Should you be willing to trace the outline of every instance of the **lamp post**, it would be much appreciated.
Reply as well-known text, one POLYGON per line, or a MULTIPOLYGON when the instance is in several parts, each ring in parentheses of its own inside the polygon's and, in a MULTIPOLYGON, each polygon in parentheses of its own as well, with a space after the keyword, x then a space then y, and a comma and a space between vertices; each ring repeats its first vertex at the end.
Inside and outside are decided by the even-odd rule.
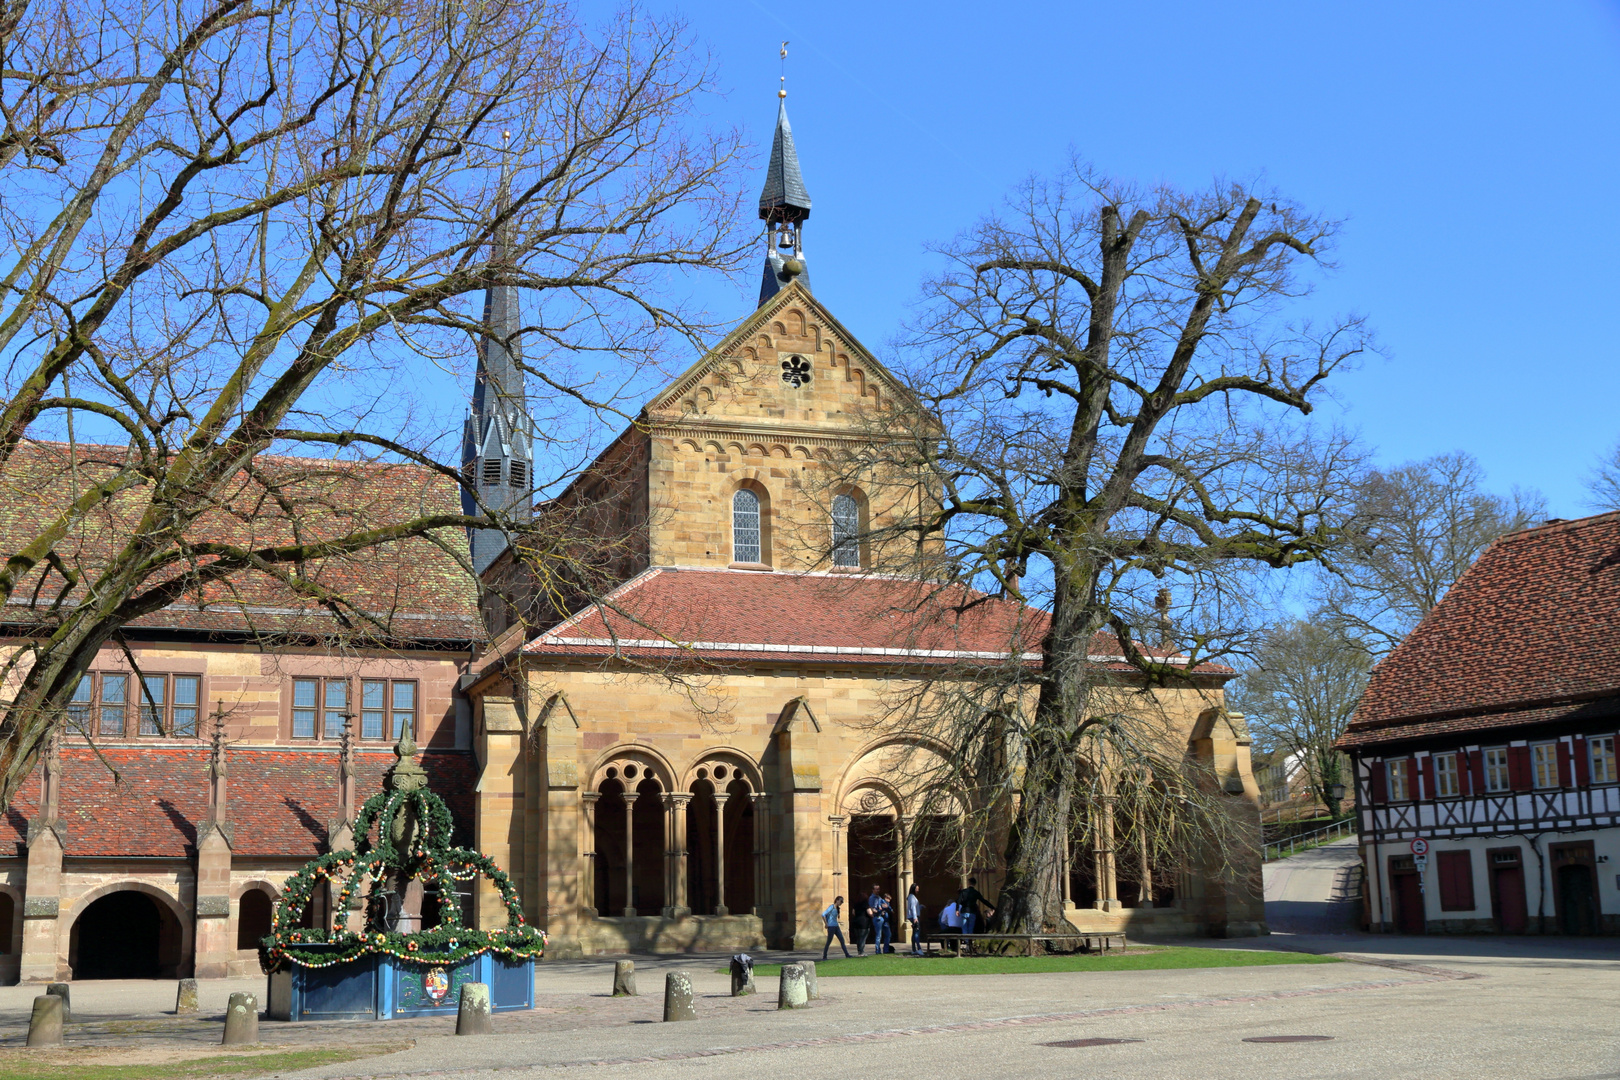
POLYGON ((1339 818, 1341 811, 1341 805, 1345 794, 1346 788, 1342 782, 1330 785, 1329 792, 1331 800, 1330 813, 1333 818, 1339 818))

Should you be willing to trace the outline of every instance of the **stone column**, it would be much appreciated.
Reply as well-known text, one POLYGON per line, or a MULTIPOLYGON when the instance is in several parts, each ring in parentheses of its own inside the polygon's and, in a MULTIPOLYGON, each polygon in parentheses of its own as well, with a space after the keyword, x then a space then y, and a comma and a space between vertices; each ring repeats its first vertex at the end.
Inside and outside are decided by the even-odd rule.
POLYGON ((594 830, 594 791, 588 801, 581 797, 579 775, 580 724, 564 693, 553 694, 535 716, 523 749, 531 764, 525 771, 525 783, 531 790, 524 804, 524 849, 537 913, 550 938, 546 955, 565 958, 584 955, 582 919, 596 916, 594 892, 594 830))
POLYGON ((831 876, 834 896, 841 895, 849 896, 845 876, 846 850, 847 842, 843 833, 843 826, 849 821, 846 816, 834 815, 827 819, 832 829, 832 869, 831 876))
POLYGON ((1147 829, 1140 822, 1137 829, 1140 868, 1138 908, 1153 908, 1153 884, 1150 861, 1150 847, 1147 829))
MULTIPOLYGON (((235 937, 231 915, 232 827, 229 821, 227 794, 227 766, 223 704, 215 711, 210 754, 210 781, 206 816, 197 840, 194 971, 197 978, 221 978, 230 975, 230 962, 235 959, 235 937)), ((329 917, 317 925, 330 930, 329 917)))
POLYGON ((666 833, 668 840, 666 882, 666 917, 680 919, 692 914, 688 898, 687 874, 688 870, 687 833, 687 809, 692 797, 688 792, 674 792, 663 795, 666 812, 666 833))
MULTIPOLYGON (((475 806, 474 833, 475 847, 501 865, 518 884, 530 878, 524 860, 523 829, 523 726, 514 697, 490 695, 483 697, 476 730, 477 759, 482 763, 475 806)), ((478 927, 486 929, 505 927, 509 917, 497 888, 481 875, 476 881, 475 903, 478 927)))
POLYGON ((29 823, 27 846, 27 871, 20 972, 21 982, 51 982, 68 976, 64 958, 59 959, 59 911, 65 826, 60 822, 43 822, 37 818, 29 823))
POLYGON ((1105 793, 1097 813, 1096 838, 1097 908, 1109 912, 1117 911, 1121 907, 1117 894, 1117 867, 1115 850, 1114 797, 1105 793))
POLYGON ((638 795, 627 788, 624 793, 626 828, 626 862, 625 871, 626 893, 626 905, 622 912, 625 917, 633 917, 637 915, 634 888, 634 808, 638 795))
POLYGON ((896 820, 899 833, 898 892, 895 902, 895 911, 893 917, 895 942, 909 941, 910 926, 905 917, 910 888, 914 878, 913 827, 916 815, 897 815, 896 820))
POLYGON ((754 805, 753 867, 754 879, 754 907, 751 913, 762 917, 771 900, 770 885, 771 880, 769 795, 765 793, 754 793, 750 795, 754 805))
POLYGON ((717 882, 717 905, 714 913, 718 916, 725 916, 729 914, 725 899, 725 837, 724 828, 725 810, 728 794, 717 791, 714 796, 717 810, 715 835, 717 882))
POLYGON ((63 856, 67 838, 66 826, 58 817, 61 769, 57 738, 53 738, 45 751, 40 811, 27 825, 27 871, 20 967, 20 980, 24 982, 51 982, 68 976, 59 931, 59 922, 63 856))
POLYGON ((594 918, 599 914, 595 892, 595 873, 597 853, 594 845, 596 804, 600 797, 600 792, 588 791, 580 793, 583 822, 582 842, 585 849, 582 854, 580 872, 583 876, 580 889, 582 909, 581 914, 586 918, 594 918))
POLYGON ((1072 839, 1065 825, 1062 849, 1062 858, 1060 870, 1062 886, 1063 908, 1066 912, 1075 909, 1072 891, 1071 866, 1072 854, 1072 839))

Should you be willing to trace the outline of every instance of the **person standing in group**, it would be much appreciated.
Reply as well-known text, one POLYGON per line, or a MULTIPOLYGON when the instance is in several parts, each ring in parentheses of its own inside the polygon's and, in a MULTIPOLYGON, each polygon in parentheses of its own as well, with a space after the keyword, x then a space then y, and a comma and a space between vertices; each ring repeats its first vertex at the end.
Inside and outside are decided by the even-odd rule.
POLYGON ((872 933, 875 945, 874 952, 880 955, 883 951, 883 938, 885 930, 885 906, 879 885, 874 884, 867 901, 868 915, 871 923, 872 933))
POLYGON ((858 955, 864 955, 865 946, 872 937, 875 912, 877 905, 881 899, 878 885, 874 884, 870 895, 864 903, 856 907, 852 920, 854 928, 858 955))
POLYGON ((836 937, 845 957, 849 959, 850 955, 839 921, 841 907, 845 901, 844 896, 837 896, 834 901, 822 913, 827 933, 826 941, 824 945, 823 960, 827 959, 831 944, 836 937))
POLYGON ((895 925, 895 911, 892 899, 892 894, 885 892, 882 896, 878 934, 877 951, 881 953, 894 953, 892 943, 895 925))
POLYGON ((922 918, 922 905, 920 899, 919 885, 914 883, 910 886, 905 902, 905 916, 908 923, 911 941, 911 954, 916 955, 923 955, 921 926, 922 918))
POLYGON ((961 920, 962 934, 974 934, 978 928, 981 918, 981 907, 987 908, 990 915, 994 915, 994 910, 976 887, 976 877, 970 877, 967 887, 960 891, 957 898, 957 904, 961 920))

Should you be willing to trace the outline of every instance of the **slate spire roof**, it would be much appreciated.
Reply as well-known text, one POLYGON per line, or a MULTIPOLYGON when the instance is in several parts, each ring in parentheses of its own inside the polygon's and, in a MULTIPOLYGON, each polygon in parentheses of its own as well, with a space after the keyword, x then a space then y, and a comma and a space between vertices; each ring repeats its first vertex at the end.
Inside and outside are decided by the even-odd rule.
POLYGON ((765 183, 759 199, 759 216, 762 220, 799 222, 809 218, 811 210, 811 200, 805 187, 783 97, 779 99, 779 109, 765 183))
POLYGON ((785 106, 785 90, 779 94, 779 110, 765 182, 759 200, 759 217, 765 224, 766 250, 759 301, 761 306, 795 278, 808 290, 809 282, 801 241, 803 223, 811 214, 811 200, 805 187, 791 128, 785 106))
MULTIPOLYGON (((492 280, 500 271, 512 269, 508 227, 504 222, 496 229, 490 252, 491 281, 486 290, 483 321, 485 330, 478 344, 478 360, 470 411, 464 426, 462 466, 486 508, 512 511, 522 518, 532 506, 532 451, 521 347, 517 334, 523 327, 516 286, 492 280)), ((498 530, 473 530, 469 539, 474 570, 481 573, 506 547, 505 536, 498 530)), ((480 513, 478 501, 469 490, 462 490, 463 511, 468 514, 480 513)), ((505 182, 503 177, 500 207, 505 209, 505 182)))

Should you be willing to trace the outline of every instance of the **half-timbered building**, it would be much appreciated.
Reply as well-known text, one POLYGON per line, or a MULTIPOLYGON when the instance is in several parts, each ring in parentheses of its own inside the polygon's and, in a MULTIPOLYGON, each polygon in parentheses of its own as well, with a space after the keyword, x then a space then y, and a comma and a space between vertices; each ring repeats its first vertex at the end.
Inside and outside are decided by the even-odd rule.
POLYGON ((1392 655, 1380 665, 1340 745, 1354 759, 1358 822, 1366 872, 1369 925, 1399 932, 1620 933, 1620 775, 1616 762, 1616 735, 1620 728, 1620 624, 1620 513, 1529 528, 1497 540, 1392 655))

